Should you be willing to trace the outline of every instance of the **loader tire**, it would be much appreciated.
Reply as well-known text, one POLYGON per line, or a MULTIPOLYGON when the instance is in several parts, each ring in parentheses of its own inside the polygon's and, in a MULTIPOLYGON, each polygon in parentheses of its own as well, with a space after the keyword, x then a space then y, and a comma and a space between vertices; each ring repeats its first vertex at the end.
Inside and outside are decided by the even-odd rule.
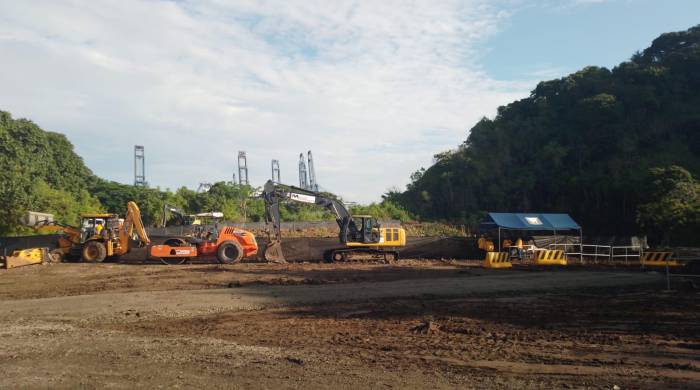
POLYGON ((96 241, 88 241, 84 246, 82 252, 82 260, 86 262, 102 262, 105 260, 107 251, 103 243, 96 241))
POLYGON ((234 241, 225 241, 220 244, 217 250, 217 258, 220 263, 225 264, 233 264, 239 262, 243 257, 244 253, 241 246, 238 242, 234 241))

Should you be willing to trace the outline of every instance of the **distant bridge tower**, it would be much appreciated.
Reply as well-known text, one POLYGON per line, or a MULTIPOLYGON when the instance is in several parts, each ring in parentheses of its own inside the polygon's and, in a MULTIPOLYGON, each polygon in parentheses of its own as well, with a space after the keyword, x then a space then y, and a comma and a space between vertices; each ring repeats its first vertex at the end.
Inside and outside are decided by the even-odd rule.
POLYGON ((134 145, 134 186, 147 186, 147 183, 145 179, 145 157, 144 146, 138 145, 134 145))
POLYGON ((278 184, 281 183, 280 176, 280 172, 279 161, 275 159, 274 158, 271 162, 271 172, 272 174, 271 179, 273 182, 278 184))
POLYGON ((238 151, 238 169, 239 185, 249 185, 248 173, 247 162, 246 151, 238 151))
POLYGON ((236 182, 236 174, 234 171, 232 174, 232 183, 235 184, 236 182))
POLYGON ((299 160, 299 187, 304 189, 308 189, 307 173, 305 160, 304 157, 303 153, 300 153, 299 160))
POLYGON ((316 192, 319 190, 318 185, 315 174, 314 164, 312 156, 312 152, 309 150, 307 155, 308 157, 308 166, 309 186, 308 190, 309 189, 316 192))

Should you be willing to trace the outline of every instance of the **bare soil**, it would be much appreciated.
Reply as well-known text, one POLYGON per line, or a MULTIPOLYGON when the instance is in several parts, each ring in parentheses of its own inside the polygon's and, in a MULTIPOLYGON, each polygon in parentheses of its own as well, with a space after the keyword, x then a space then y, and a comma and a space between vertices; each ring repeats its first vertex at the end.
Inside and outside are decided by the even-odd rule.
POLYGON ((395 265, 297 263, 284 265, 253 264, 168 266, 153 264, 59 264, 0 270, 0 388, 330 388, 623 388, 700 388, 700 294, 688 287, 665 293, 662 275, 628 270, 560 269, 485 270, 462 262, 402 261, 395 265))

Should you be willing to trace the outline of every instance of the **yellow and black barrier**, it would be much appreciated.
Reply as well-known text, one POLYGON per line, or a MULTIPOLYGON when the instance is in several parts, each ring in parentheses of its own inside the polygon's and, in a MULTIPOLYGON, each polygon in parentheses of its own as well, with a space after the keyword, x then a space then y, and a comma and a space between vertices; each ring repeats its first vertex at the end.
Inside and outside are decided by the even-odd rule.
POLYGON ((486 252, 486 257, 484 263, 484 267, 489 268, 511 268, 512 264, 509 259, 509 254, 506 252, 486 252))
POLYGON ((644 266, 664 266, 677 267, 682 265, 672 258, 672 252, 644 252, 640 257, 640 263, 644 266))
POLYGON ((567 259, 564 251, 560 250, 536 250, 535 253, 535 264, 540 265, 567 265, 567 259))

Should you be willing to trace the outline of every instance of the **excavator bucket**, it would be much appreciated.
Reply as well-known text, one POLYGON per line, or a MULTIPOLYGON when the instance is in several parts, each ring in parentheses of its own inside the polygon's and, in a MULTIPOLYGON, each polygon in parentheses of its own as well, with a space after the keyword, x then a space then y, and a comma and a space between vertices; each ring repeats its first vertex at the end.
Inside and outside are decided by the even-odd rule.
POLYGON ((286 259, 284 257, 282 250, 281 242, 277 240, 273 240, 267 244, 263 252, 263 256, 265 260, 269 262, 280 263, 286 263, 286 259))

